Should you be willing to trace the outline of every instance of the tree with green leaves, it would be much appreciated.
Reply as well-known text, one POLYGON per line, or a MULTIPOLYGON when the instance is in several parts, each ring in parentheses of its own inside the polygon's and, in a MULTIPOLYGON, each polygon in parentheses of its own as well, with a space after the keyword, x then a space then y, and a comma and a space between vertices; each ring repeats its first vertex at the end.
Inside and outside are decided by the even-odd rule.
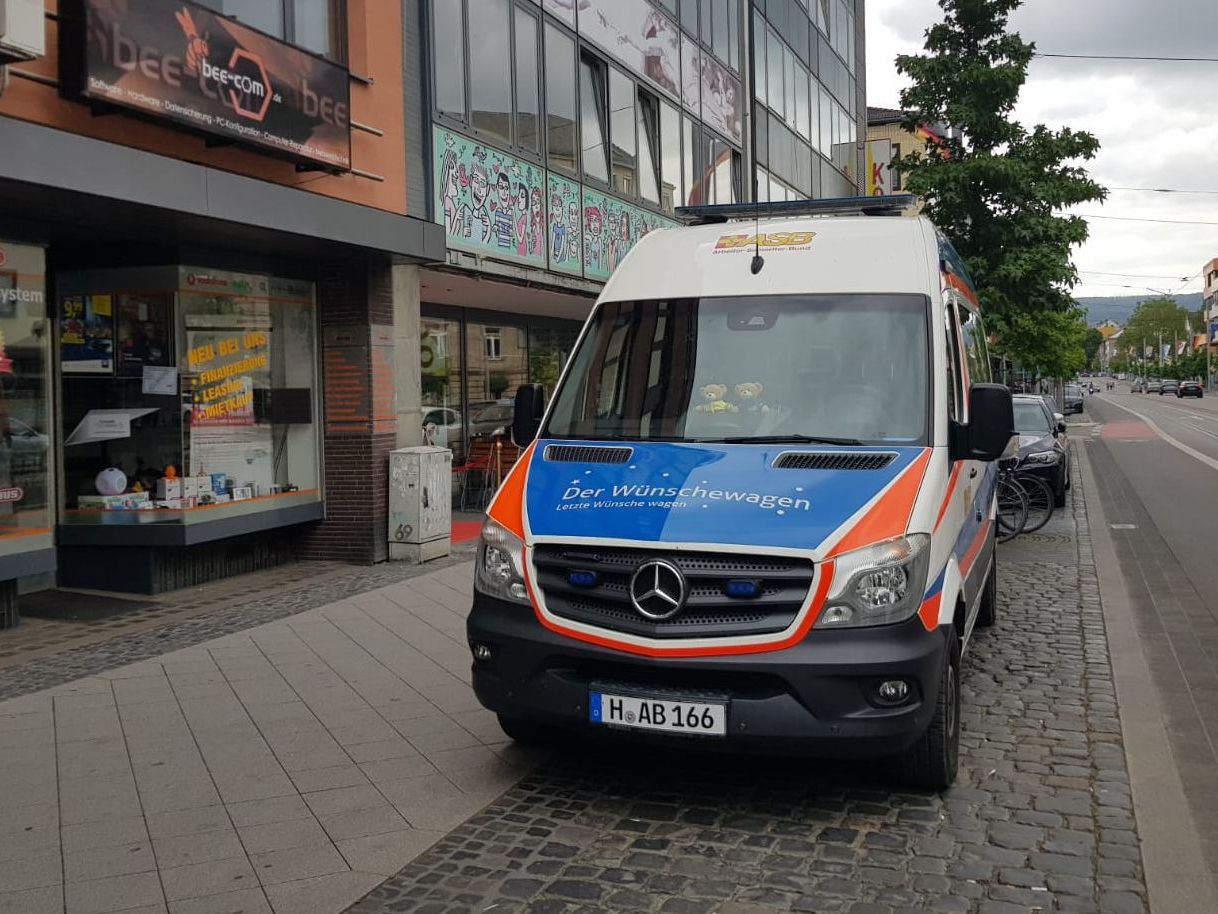
POLYGON ((1105 340, 1104 336, 1097 328, 1089 327, 1086 331, 1084 342, 1084 347, 1087 367, 1094 370, 1100 368, 1098 354, 1105 340))
POLYGON ((1151 347, 1154 352, 1151 362, 1158 363, 1161 358, 1160 344, 1174 343, 1176 340, 1190 338, 1191 323, 1188 313, 1174 298, 1160 297, 1145 300, 1139 303, 1126 324, 1122 334, 1122 340, 1135 347, 1139 356, 1143 355, 1142 346, 1151 347))
POLYGON ((952 242, 972 274, 999 352, 1012 358, 1060 377, 1084 367, 1085 316, 1075 306, 1069 292, 1079 279, 1070 255, 1088 236, 1087 223, 1079 216, 1058 215, 1065 207, 1106 198, 1106 190, 1090 178, 1082 163, 1094 158, 1100 144, 1092 134, 1068 129, 1054 131, 1040 124, 1029 129, 1012 118, 1036 46, 1008 30, 1008 18, 1023 0, 939 0, 945 19, 926 31, 925 54, 898 56, 896 68, 913 82, 900 96, 910 130, 927 123, 945 123, 952 128, 940 143, 928 142, 925 156, 913 151, 896 162, 909 190, 923 198, 926 213, 952 242))

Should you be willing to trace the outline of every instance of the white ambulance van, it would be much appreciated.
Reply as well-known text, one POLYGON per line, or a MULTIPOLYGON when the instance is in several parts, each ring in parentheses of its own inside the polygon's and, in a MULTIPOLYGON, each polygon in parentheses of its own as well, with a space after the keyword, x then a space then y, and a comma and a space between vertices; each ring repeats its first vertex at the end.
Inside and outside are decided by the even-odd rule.
POLYGON ((939 789, 952 783, 959 762, 961 659, 976 629, 995 623, 995 463, 1014 435, 1010 393, 990 380, 985 330, 975 290, 956 252, 926 218, 907 215, 911 197, 698 208, 684 212, 689 226, 655 231, 639 241, 606 284, 547 408, 543 390, 525 386, 517 395, 513 435, 526 449, 489 507, 476 562, 474 602, 468 624, 475 692, 512 738, 534 741, 568 730, 816 756, 893 757, 909 782, 939 789))

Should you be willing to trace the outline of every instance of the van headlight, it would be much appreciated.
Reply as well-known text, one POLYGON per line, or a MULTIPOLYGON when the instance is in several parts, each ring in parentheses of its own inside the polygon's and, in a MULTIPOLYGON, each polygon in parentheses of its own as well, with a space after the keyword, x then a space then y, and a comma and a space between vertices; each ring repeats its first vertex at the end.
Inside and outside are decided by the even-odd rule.
POLYGON ((816 628, 847 628, 885 625, 905 621, 918 611, 925 588, 929 559, 930 537, 926 534, 910 534, 847 553, 835 559, 834 582, 826 599, 825 607, 816 623, 816 628))
POLYGON ((524 542, 494 520, 488 518, 482 528, 475 569, 475 587, 486 595, 507 601, 526 604, 530 602, 523 578, 524 542))

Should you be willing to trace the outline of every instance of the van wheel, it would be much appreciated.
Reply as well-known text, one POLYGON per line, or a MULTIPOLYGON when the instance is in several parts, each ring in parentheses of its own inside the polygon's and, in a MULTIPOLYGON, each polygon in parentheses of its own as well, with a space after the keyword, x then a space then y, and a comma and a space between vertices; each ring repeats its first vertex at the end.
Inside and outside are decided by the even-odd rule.
POLYGON ((995 548, 992 553, 990 567, 983 590, 975 622, 977 627, 987 628, 995 625, 997 614, 997 586, 996 579, 997 569, 995 548))
POLYGON ((959 646, 952 631, 949 648, 945 651, 934 715, 926 731, 901 759, 901 779, 912 786, 941 791, 951 786, 957 776, 959 763, 960 721, 960 669, 959 646))
POLYGON ((508 737, 514 741, 524 745, 537 746, 544 746, 553 742, 556 737, 556 729, 531 720, 499 714, 498 719, 499 726, 508 737))

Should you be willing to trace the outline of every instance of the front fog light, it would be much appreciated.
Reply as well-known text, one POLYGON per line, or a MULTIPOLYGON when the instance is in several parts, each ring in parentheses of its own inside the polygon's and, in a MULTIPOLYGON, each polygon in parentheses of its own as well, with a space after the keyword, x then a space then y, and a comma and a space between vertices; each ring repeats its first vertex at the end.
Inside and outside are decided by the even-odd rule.
POLYGON ((903 680, 888 680, 879 684, 876 694, 879 700, 884 704, 895 705, 903 703, 909 695, 909 685, 903 680))

